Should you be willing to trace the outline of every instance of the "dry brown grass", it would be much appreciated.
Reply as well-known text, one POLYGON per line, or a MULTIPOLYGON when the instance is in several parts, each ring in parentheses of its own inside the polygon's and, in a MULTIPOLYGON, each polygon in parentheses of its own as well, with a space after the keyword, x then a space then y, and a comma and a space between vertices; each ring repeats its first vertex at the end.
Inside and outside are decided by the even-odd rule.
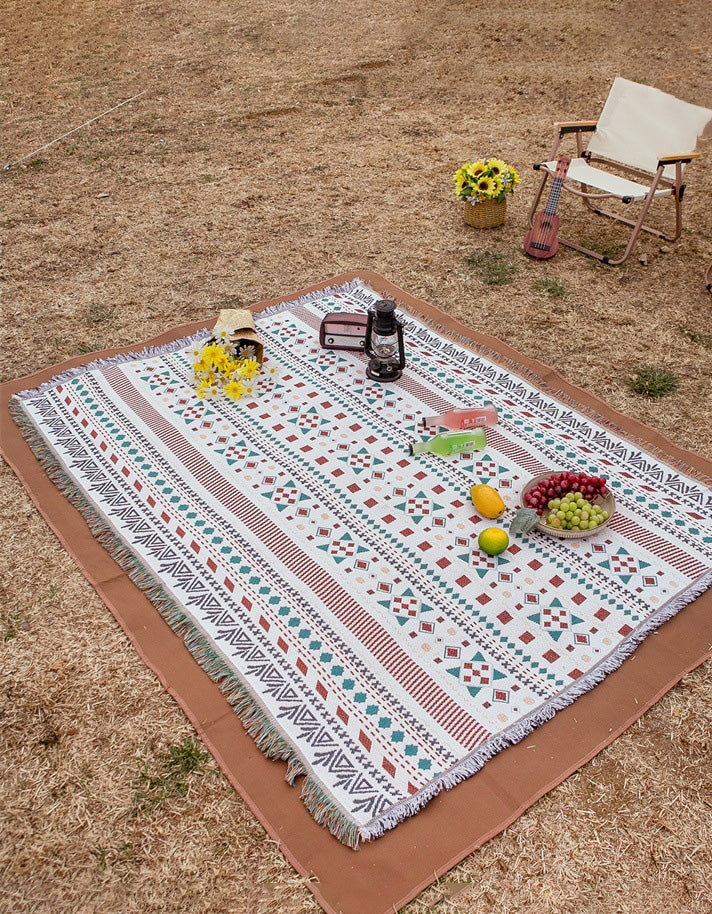
MULTIPOLYGON (((81 351, 138 341, 184 320, 211 316, 227 300, 250 303, 356 268, 371 268, 477 329, 491 332, 691 449, 712 457, 711 302, 702 280, 712 253, 712 146, 690 170, 685 232, 671 253, 649 238, 623 268, 607 269, 564 249, 551 263, 531 263, 520 252, 534 182, 529 167, 550 145, 552 120, 596 116, 616 74, 653 84, 712 107, 712 25, 707 2, 584 0, 558 3, 555 23, 546 22, 541 3, 353 3, 167 0, 4 0, 0 106, 4 122, 1 164, 11 162, 143 89, 146 95, 0 175, 3 237, 3 378, 14 377, 81 351), (523 182, 502 228, 485 233, 465 227, 451 195, 451 176, 463 160, 485 153, 498 153, 521 168, 523 182), (658 401, 640 399, 627 388, 631 369, 642 362, 673 370, 682 381, 676 394, 658 401), (502 252, 518 267, 511 284, 488 287, 464 261, 475 249, 502 252), (544 278, 564 284, 563 298, 535 288, 544 278)), ((45 912, 315 912, 315 901, 210 760, 184 778, 185 792, 137 812, 136 791, 141 770, 159 776, 165 752, 190 737, 190 724, 130 647, 119 628, 42 521, 10 471, 2 468, 2 607, 0 621, 0 909, 25 914, 45 912)), ((697 914, 712 911, 712 670, 708 664, 690 675, 613 745, 406 908, 407 912, 547 914, 697 914)), ((619 234, 599 225, 601 245, 619 234)))

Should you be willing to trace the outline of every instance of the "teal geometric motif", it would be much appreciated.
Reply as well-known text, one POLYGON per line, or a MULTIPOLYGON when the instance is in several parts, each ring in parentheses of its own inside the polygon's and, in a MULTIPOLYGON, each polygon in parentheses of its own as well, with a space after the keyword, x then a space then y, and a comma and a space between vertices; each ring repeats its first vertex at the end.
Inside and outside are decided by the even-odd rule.
POLYGON ((351 558, 363 552, 367 552, 367 549, 357 544, 347 532, 339 539, 335 539, 328 543, 319 545, 318 547, 333 557, 338 564, 348 558, 351 558))
POLYGON ((309 496, 301 492, 291 480, 282 485, 276 486, 261 493, 267 498, 281 511, 288 507, 292 507, 304 500, 309 500, 309 496))
POLYGON ((337 459, 347 463, 356 473, 360 473, 366 469, 370 469, 385 462, 373 454, 366 448, 362 447, 344 454, 336 454, 337 459))
POLYGON ((615 554, 599 563, 600 567, 606 568, 608 570, 619 576, 626 585, 634 575, 646 568, 650 567, 650 563, 637 559, 630 554, 625 548, 621 547, 615 554))
POLYGON ((417 524, 425 518, 430 516, 436 511, 443 510, 443 507, 433 502, 429 496, 422 491, 410 496, 403 501, 395 503, 394 507, 406 514, 410 520, 417 524))
POLYGON ((575 625, 583 624, 584 620, 574 615, 566 609, 558 598, 553 598, 547 607, 543 607, 541 611, 527 617, 550 635, 557 642, 563 633, 570 630, 575 625))
POLYGON ((300 410, 296 415, 289 417, 288 421, 296 425, 302 432, 306 434, 319 428, 323 420, 314 406, 309 408, 300 410))
POLYGON ((378 601, 379 605, 393 612, 399 624, 403 625, 411 619, 414 619, 420 615, 422 611, 432 611, 432 607, 423 606, 420 600, 409 587, 400 593, 388 598, 378 601))
MULTIPOLYGON (((488 663, 479 651, 470 660, 462 662, 459 666, 447 668, 447 672, 462 682, 467 688, 474 698, 482 688, 489 688, 498 680, 506 678, 506 674, 501 672, 488 663)), ((459 651, 459 648, 446 648, 446 659, 449 652, 459 651)))

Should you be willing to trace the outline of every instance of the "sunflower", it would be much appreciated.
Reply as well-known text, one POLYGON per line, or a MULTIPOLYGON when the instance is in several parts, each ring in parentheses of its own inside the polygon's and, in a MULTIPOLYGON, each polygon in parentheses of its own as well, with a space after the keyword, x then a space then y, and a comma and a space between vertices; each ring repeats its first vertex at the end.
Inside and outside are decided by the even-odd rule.
POLYGON ((465 167, 467 171, 468 176, 472 178, 476 178, 480 175, 486 170, 486 165, 482 162, 478 162, 476 163, 468 163, 465 167))
POLYGON ((460 195, 468 183, 468 178, 465 172, 464 168, 458 171, 454 177, 453 181, 454 181, 456 188, 456 194, 460 195))
POLYGON ((508 167, 504 161, 499 159, 494 158, 488 160, 488 166, 490 171, 493 175, 497 177, 501 175, 507 171, 508 167))
POLYGON ((476 186, 477 192, 478 194, 486 197, 492 195, 495 187, 495 183, 492 178, 485 176, 479 179, 476 186))

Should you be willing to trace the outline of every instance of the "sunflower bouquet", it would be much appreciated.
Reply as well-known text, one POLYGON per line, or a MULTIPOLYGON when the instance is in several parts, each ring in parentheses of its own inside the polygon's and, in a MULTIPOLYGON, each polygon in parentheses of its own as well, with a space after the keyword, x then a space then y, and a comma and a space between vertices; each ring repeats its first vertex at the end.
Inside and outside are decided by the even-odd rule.
POLYGON ((474 163, 468 162, 459 169, 453 178, 456 188, 456 195, 470 202, 477 202, 487 200, 502 202, 507 194, 512 194, 520 181, 517 171, 502 160, 497 158, 490 158, 478 161, 474 163))

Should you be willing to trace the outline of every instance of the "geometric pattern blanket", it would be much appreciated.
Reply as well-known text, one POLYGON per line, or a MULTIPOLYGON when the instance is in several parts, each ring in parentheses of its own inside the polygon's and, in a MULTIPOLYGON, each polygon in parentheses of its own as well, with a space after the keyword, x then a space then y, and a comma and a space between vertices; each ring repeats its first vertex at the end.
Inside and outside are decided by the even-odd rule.
POLYGON ((226 696, 264 753, 287 762, 286 778, 301 785, 301 796, 314 818, 350 847, 379 836, 573 701, 620 665, 642 639, 712 584, 712 492, 710 488, 477 352, 403 312, 408 367, 396 383, 367 380, 363 353, 322 350, 317 339, 321 319, 327 312, 364 310, 381 296, 358 279, 254 316, 265 351, 264 372, 242 400, 198 399, 190 367, 199 336, 150 351, 84 366, 14 398, 12 414, 48 472, 86 518, 94 533, 149 597, 226 696), (536 532, 512 538, 507 552, 491 558, 476 547, 483 526, 508 526, 528 478, 550 469, 576 469, 607 477, 618 507, 611 523, 588 538, 565 541, 536 532), (486 429, 486 448, 448 458, 408 453, 423 415, 486 403, 498 407, 498 425, 486 429), (475 514, 468 491, 476 482, 496 485, 508 509, 497 522, 475 514))

